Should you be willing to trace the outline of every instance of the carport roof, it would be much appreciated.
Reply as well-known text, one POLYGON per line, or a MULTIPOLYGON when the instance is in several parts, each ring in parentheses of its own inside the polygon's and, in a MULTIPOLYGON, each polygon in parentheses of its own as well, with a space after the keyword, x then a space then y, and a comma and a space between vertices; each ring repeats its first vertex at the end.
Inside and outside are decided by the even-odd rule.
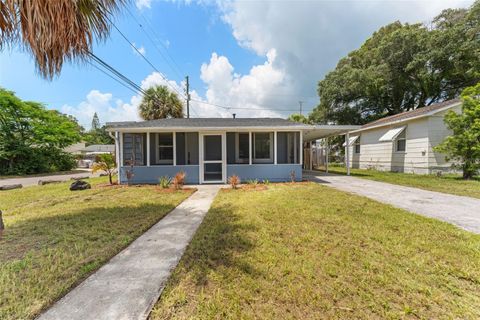
POLYGON ((323 138, 340 135, 344 135, 348 132, 359 129, 362 126, 354 125, 312 125, 310 129, 304 130, 303 140, 309 142, 307 141, 312 141, 323 138))

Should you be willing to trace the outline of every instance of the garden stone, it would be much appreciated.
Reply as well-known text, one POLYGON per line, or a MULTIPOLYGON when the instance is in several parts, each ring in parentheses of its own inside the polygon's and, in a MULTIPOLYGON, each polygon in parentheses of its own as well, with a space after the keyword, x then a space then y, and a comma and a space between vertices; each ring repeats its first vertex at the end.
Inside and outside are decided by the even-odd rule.
POLYGON ((21 188, 23 187, 22 184, 14 184, 10 185, 6 185, 0 186, 0 190, 9 190, 21 188))
POLYGON ((75 191, 82 190, 91 189, 91 185, 87 182, 82 180, 77 180, 71 184, 70 189, 71 191, 75 191))

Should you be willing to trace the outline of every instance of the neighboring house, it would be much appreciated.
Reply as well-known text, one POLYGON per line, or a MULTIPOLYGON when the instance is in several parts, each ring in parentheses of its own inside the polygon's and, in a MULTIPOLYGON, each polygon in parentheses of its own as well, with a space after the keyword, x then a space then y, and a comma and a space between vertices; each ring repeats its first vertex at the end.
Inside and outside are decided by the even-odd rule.
POLYGON ((360 129, 349 132, 349 155, 351 167, 365 169, 373 168, 378 170, 424 174, 430 174, 440 171, 444 172, 452 170, 451 163, 445 161, 445 156, 434 151, 433 148, 442 142, 451 133, 444 124, 445 113, 449 110, 461 111, 461 100, 455 99, 380 119, 362 126, 360 129))
POLYGON ((171 177, 180 171, 186 172, 186 182, 191 184, 206 183, 226 183, 229 176, 238 175, 242 181, 253 179, 276 181, 288 181, 293 177, 298 181, 302 179, 303 143, 333 134, 341 133, 355 127, 341 126, 313 126, 281 119, 267 118, 192 118, 188 119, 165 119, 136 122, 119 122, 107 123, 107 131, 115 133, 118 166, 120 170, 120 183, 127 183, 127 172, 133 174, 129 182, 134 183, 158 183, 160 177, 165 176, 171 177))
POLYGON ((71 145, 65 148, 64 149, 65 152, 70 153, 74 155, 79 155, 83 154, 83 150, 84 150, 86 146, 85 142, 80 142, 71 145))
POLYGON ((96 144, 94 145, 90 145, 86 147, 81 151, 83 151, 85 155, 93 155, 109 153, 114 154, 115 152, 115 146, 114 144, 100 145, 96 144))

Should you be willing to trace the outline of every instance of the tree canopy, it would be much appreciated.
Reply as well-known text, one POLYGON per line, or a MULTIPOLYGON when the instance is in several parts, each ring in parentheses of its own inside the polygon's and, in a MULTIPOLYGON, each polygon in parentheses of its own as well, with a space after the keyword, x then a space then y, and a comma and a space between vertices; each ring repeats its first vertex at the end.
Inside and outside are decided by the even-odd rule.
POLYGON ((177 95, 176 93, 172 92, 165 86, 157 86, 147 89, 145 94, 139 107, 140 116, 145 120, 151 120, 167 118, 183 118, 183 103, 177 95))
POLYGON ((447 127, 451 130, 453 134, 445 138, 443 142, 435 148, 435 151, 441 152, 446 154, 448 160, 454 160, 458 166, 462 168, 464 179, 470 179, 477 174, 480 167, 480 83, 475 86, 465 89, 462 95, 462 113, 458 114, 451 110, 446 115, 444 120, 447 127))
POLYGON ((362 124, 385 116, 399 113, 457 97, 465 88, 476 84, 480 79, 480 0, 478 0, 468 9, 446 9, 428 25, 420 24, 405 24, 395 22, 381 28, 358 49, 339 61, 337 67, 318 83, 318 93, 320 97, 320 103, 310 116, 315 122, 345 124, 362 124))
POLYGON ((81 140, 80 125, 70 117, 55 110, 48 110, 41 104, 37 102, 21 101, 13 92, 0 88, 0 174, 19 174, 43 172, 59 170, 69 170, 74 164, 73 159, 61 150, 62 149, 81 140))
POLYGON ((97 113, 95 112, 92 119, 91 128, 88 132, 83 133, 82 138, 85 143, 89 145, 94 144, 114 144, 114 139, 107 133, 105 125, 101 126, 100 120, 97 113))

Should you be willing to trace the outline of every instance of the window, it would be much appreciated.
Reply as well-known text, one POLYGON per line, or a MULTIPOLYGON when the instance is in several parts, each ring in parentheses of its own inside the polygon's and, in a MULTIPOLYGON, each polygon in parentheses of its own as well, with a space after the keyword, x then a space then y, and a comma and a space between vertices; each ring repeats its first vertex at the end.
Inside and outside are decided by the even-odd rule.
POLYGON ((157 151, 156 156, 157 154, 156 163, 159 164, 173 164, 173 133, 159 133, 156 135, 157 143, 157 151))
POLYGON ((405 131, 404 129, 400 135, 399 134, 396 140, 396 151, 399 152, 405 152, 406 150, 406 136, 405 131))
POLYGON ((356 154, 360 154, 361 149, 360 136, 355 140, 354 147, 354 151, 356 154))
POLYGON ((235 155, 236 163, 249 163, 249 134, 247 133, 236 133, 235 140, 235 144, 236 148, 235 151, 235 155))
POLYGON ((253 133, 253 163, 269 163, 273 162, 273 133, 262 133, 256 132, 258 133, 253 133))

